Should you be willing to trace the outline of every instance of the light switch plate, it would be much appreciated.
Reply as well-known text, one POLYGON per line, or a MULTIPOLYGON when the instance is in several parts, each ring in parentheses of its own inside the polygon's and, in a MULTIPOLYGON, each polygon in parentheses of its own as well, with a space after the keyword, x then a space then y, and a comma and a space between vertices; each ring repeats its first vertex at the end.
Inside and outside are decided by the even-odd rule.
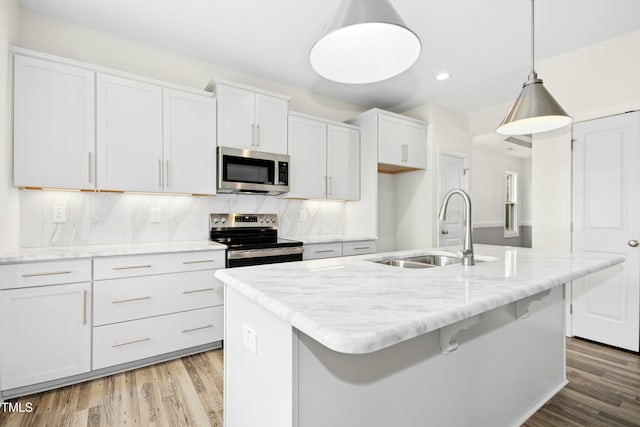
POLYGON ((54 206, 52 210, 52 220, 54 224, 62 224, 66 223, 66 207, 64 206, 54 206))
POLYGON ((255 355, 257 355, 257 335, 255 330, 243 323, 243 332, 242 330, 243 338, 243 343, 248 350, 255 355))
POLYGON ((153 208, 150 208, 150 221, 152 224, 156 224, 161 223, 161 208, 157 207, 153 208))

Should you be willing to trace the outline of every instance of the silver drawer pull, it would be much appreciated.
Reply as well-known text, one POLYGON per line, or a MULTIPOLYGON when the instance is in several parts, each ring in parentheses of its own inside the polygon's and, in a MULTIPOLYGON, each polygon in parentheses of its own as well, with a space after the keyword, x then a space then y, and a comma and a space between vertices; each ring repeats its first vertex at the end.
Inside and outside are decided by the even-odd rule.
POLYGON ((352 249, 357 250, 366 250, 371 248, 369 247, 355 247, 352 249))
POLYGON ((113 348, 118 347, 124 346, 137 343, 148 341, 151 341, 151 338, 147 337, 144 338, 135 340, 121 343, 114 343, 112 346, 113 348))
POLYGON ((39 273, 35 273, 23 274, 22 277, 25 278, 42 276, 55 275, 70 274, 73 272, 71 271, 61 271, 57 272, 51 272, 39 273))
POLYGON ((118 300, 112 301, 113 304, 117 304, 121 303, 137 301, 143 300, 147 300, 151 299, 151 296, 147 296, 145 297, 132 298, 130 299, 118 300))
POLYGON ((208 260, 201 260, 187 261, 183 261, 183 264, 187 265, 190 264, 207 263, 211 263, 215 261, 216 260, 210 259, 206 259, 208 260))
POLYGON ((203 292, 208 291, 212 291, 215 289, 213 288, 202 288, 204 289, 191 290, 187 291, 183 291, 183 294, 189 294, 203 292))
POLYGON ((200 330, 211 328, 213 328, 213 325, 209 324, 210 325, 207 325, 199 327, 189 329, 185 329, 181 332, 186 333, 187 333, 195 331, 200 330))
POLYGON ((135 266, 127 266, 117 267, 113 267, 113 270, 120 270, 133 269, 150 268, 153 266, 149 265, 139 265, 135 266))
POLYGON ((335 252, 335 250, 316 250, 315 253, 328 253, 335 252))

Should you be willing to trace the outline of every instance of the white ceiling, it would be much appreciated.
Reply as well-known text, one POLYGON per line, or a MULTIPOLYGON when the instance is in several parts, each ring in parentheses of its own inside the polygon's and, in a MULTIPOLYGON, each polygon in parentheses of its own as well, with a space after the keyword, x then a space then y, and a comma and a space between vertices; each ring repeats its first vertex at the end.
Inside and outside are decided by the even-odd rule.
MULTIPOLYGON (((423 52, 416 65, 400 76, 381 83, 350 86, 326 81, 313 72, 308 61, 309 49, 333 15, 342 0, 21 0, 23 8, 121 37, 200 59, 204 61, 306 89, 367 108, 375 106, 400 112, 433 102, 463 112, 469 112, 512 101, 517 95, 529 69, 530 1, 525 0, 391 0, 397 11, 422 40, 423 52), (433 77, 443 69, 453 74, 449 81, 438 82, 433 77)), ((640 0, 537 0, 536 5, 536 59, 556 55, 640 28, 640 0)))

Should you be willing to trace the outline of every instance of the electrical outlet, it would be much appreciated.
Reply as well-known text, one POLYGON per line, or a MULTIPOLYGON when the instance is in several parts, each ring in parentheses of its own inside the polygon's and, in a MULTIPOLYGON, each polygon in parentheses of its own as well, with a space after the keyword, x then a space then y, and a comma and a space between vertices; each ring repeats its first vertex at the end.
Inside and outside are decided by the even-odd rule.
POLYGON ((152 224, 156 224, 161 223, 161 208, 157 207, 153 208, 150 208, 150 221, 152 224))
POLYGON ((243 343, 252 354, 257 355, 257 336, 256 331, 243 323, 243 343))
POLYGON ((54 224, 62 224, 66 223, 66 207, 64 206, 54 206, 52 210, 52 220, 54 224))

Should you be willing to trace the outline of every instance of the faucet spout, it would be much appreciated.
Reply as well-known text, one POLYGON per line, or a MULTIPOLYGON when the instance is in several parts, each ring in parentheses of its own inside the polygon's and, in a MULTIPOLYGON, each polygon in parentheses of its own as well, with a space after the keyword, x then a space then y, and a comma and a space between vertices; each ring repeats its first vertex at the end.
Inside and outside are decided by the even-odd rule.
POLYGON ((466 266, 470 266, 475 264, 474 255, 472 236, 471 213, 472 213, 471 200, 468 194, 463 189, 455 189, 450 191, 444 196, 438 217, 441 221, 446 219, 446 214, 449 201, 454 194, 458 194, 463 198, 464 204, 465 219, 463 247, 462 254, 462 264, 466 266))

